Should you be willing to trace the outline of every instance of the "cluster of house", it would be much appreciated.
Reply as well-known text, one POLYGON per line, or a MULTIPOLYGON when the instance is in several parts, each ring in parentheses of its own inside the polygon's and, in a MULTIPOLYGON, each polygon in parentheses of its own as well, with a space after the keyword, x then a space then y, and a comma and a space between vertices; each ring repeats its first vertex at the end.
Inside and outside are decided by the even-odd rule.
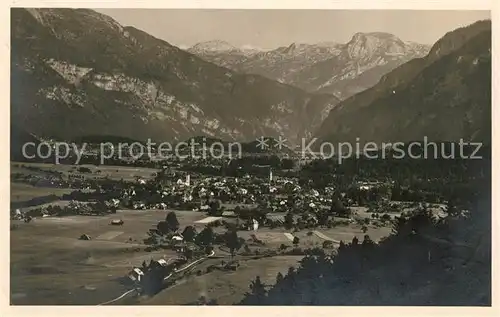
MULTIPOLYGON (((188 258, 184 256, 180 256, 176 258, 172 258, 168 260, 162 259, 155 260, 151 259, 150 263, 143 262, 142 267, 133 267, 131 271, 127 275, 130 280, 137 285, 143 284, 146 280, 145 278, 149 276, 156 280, 155 282, 160 282, 164 281, 170 277, 174 273, 182 271, 182 267, 188 262, 188 258)), ((173 238, 174 242, 174 245, 179 246, 175 249, 182 253, 187 246, 181 241, 180 242, 179 236, 173 236, 178 238, 177 239, 173 238)), ((200 256, 201 253, 194 255, 200 256)))
MULTIPOLYGON (((214 208, 212 202, 217 201, 224 204, 251 206, 265 209, 268 222, 280 223, 284 221, 284 214, 291 212, 297 214, 308 214, 312 220, 318 211, 331 207, 334 188, 329 187, 315 189, 306 185, 300 185, 298 180, 292 178, 276 177, 269 166, 263 166, 269 173, 267 178, 252 177, 248 175, 240 177, 228 177, 222 176, 206 177, 196 173, 171 172, 170 166, 164 166, 162 178, 157 178, 151 181, 141 178, 136 178, 135 182, 122 182, 116 186, 117 181, 108 180, 110 186, 104 189, 104 178, 98 179, 86 179, 80 174, 69 174, 65 181, 60 175, 51 177, 34 175, 23 176, 33 183, 50 183, 57 187, 98 188, 103 195, 115 192, 107 201, 107 208, 116 209, 121 207, 139 210, 152 209, 168 209, 191 210, 210 213, 214 208)), ((373 182, 361 182, 356 185, 360 191, 367 191, 382 184, 373 182)), ((220 211, 217 216, 228 217, 235 216, 234 210, 220 211)), ((250 229, 259 224, 248 223, 250 229)))
POLYGON ((157 260, 153 260, 147 265, 143 264, 143 267, 134 267, 127 275, 130 280, 135 283, 138 284, 142 283, 146 275, 153 270, 157 272, 160 271, 163 278, 167 277, 171 272, 181 265, 185 263, 184 259, 180 259, 171 262, 164 259, 157 260))
MULTIPOLYGON (((176 204, 182 203, 187 204, 201 201, 205 202, 212 199, 219 199, 224 202, 245 203, 255 203, 257 195, 262 194, 262 190, 258 184, 246 184, 249 186, 240 186, 238 179, 231 179, 219 177, 205 178, 201 178, 197 179, 196 184, 192 183, 189 173, 184 179, 172 179, 165 185, 153 188, 147 186, 143 180, 138 180, 137 184, 122 191, 121 198, 112 201, 115 205, 121 202, 125 205, 131 204, 132 209, 162 209, 171 208, 176 204)), ((203 211, 210 209, 207 204, 192 204, 192 209, 197 209, 203 211)))
MULTIPOLYGON (((372 190, 370 189, 378 188, 385 185, 388 185, 383 182, 377 181, 360 181, 356 183, 357 188, 361 190, 372 190)), ((392 180, 391 184, 394 183, 392 180)))
MULTIPOLYGON (((297 210, 297 212, 312 212, 324 208, 329 208, 332 203, 332 196, 335 188, 327 187, 319 190, 317 189, 300 186, 296 180, 273 176, 272 171, 269 171, 269 179, 253 178, 249 176, 239 177, 224 177, 220 176, 214 177, 192 177, 188 174, 181 178, 176 175, 169 178, 160 185, 156 183, 152 185, 142 179, 137 179, 135 184, 123 190, 120 198, 111 199, 110 204, 117 207, 121 204, 129 206, 134 209, 170 209, 180 205, 185 209, 206 212, 211 210, 210 202, 215 200, 227 204, 250 206, 260 206, 272 215, 297 210)), ((230 211, 223 211, 221 216, 229 217, 235 214, 230 211)))

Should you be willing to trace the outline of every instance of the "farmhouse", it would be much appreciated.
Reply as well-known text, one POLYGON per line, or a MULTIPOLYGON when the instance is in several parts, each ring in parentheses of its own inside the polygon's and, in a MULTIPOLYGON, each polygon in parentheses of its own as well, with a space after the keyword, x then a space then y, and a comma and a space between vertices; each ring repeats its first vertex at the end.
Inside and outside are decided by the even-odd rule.
POLYGON ((138 268, 134 268, 128 275, 128 276, 132 281, 136 282, 140 282, 141 280, 144 276, 144 274, 142 270, 138 268))
POLYGON ((371 189, 382 185, 382 183, 378 182, 370 182, 366 181, 368 182, 358 182, 358 188, 361 190, 369 190, 371 189))
POLYGON ((16 209, 14 212, 13 217, 12 215, 13 219, 22 219, 22 214, 20 209, 16 209))
POLYGON ((178 243, 182 243, 184 241, 183 237, 179 234, 176 234, 172 236, 172 243, 176 244, 178 243))
POLYGON ((168 265, 166 260, 164 259, 160 259, 156 261, 158 265, 162 267, 166 267, 168 265))

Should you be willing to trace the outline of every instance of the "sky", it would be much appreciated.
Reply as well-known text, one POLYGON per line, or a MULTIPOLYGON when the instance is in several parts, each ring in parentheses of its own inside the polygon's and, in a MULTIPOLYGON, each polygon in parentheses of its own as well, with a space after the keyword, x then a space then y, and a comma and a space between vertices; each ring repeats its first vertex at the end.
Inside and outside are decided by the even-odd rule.
POLYGON ((214 9, 94 9, 112 17, 122 25, 135 27, 179 47, 186 48, 200 42, 215 40, 224 40, 237 47, 245 46, 266 49, 271 49, 296 43, 316 43, 328 41, 347 43, 355 32, 386 32, 394 34, 404 41, 412 41, 424 44, 433 44, 447 32, 483 19, 490 19, 490 11, 406 10, 254 10, 214 9))

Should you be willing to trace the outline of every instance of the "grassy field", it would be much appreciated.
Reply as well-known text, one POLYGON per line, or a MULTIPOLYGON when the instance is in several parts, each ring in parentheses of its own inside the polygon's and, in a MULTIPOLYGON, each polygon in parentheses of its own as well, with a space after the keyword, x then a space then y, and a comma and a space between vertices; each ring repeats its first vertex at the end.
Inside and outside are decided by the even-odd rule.
POLYGON ((45 163, 27 163, 11 162, 11 173, 34 174, 42 174, 46 171, 55 171, 62 172, 63 176, 68 174, 81 175, 87 178, 104 177, 108 177, 111 179, 118 180, 123 179, 129 181, 133 181, 137 177, 145 179, 150 179, 154 177, 153 174, 159 171, 157 169, 147 168, 142 168, 118 166, 107 166, 81 165, 77 166, 73 165, 49 164, 45 163), (82 173, 77 170, 81 167, 85 167, 90 169, 93 173, 82 173), (28 168, 29 167, 33 167, 41 170, 34 171, 28 168))
MULTIPOLYGON (((112 299, 127 290, 118 281, 128 273, 133 266, 139 266, 145 260, 176 257, 175 252, 166 250, 146 252, 142 243, 147 231, 165 218, 167 211, 120 211, 116 214, 104 216, 73 216, 61 218, 39 218, 30 223, 17 222, 19 228, 11 231, 11 304, 86 304, 93 305, 112 299), (110 226, 111 219, 123 219, 124 226, 110 226), (88 234, 92 239, 87 241, 77 239, 83 234, 88 234)), ((249 281, 259 275, 269 283, 273 282, 278 271, 285 272, 291 265, 295 265, 301 257, 286 256, 245 261, 237 272, 214 272, 204 276, 190 278, 174 288, 166 290, 151 299, 150 304, 181 304, 196 300, 203 291, 209 292, 209 298, 214 296, 222 303, 231 303, 241 299, 248 287, 249 281)), ((277 249, 282 243, 292 247, 292 243, 285 235, 286 230, 263 228, 255 232, 242 231, 237 234, 248 241, 253 233, 266 244, 261 249, 277 249)), ((351 240, 354 235, 362 239, 364 234, 354 225, 325 230, 319 229, 323 234, 334 239, 351 240)), ((322 245, 323 239, 305 230, 292 234, 300 238, 299 247, 305 248, 322 245)), ((178 211, 177 215, 181 229, 206 216, 202 213, 189 211, 178 211)), ((379 228, 372 228, 368 233, 374 239, 387 234, 389 229, 379 228)), ((217 251, 228 258, 228 253, 217 251)), ((214 259, 203 265, 219 261, 214 259)))
MULTIPOLYGON (((88 167, 93 173, 81 173, 77 171, 79 166, 35 163, 21 163, 11 162, 11 174, 19 173, 25 175, 37 175, 40 177, 49 177, 51 171, 63 172, 63 179, 70 174, 83 176, 84 178, 91 179, 106 177, 114 180, 118 180, 122 179, 128 181, 133 181, 138 177, 144 179, 151 179, 158 170, 147 168, 140 168, 113 166, 101 166, 97 167, 92 165, 81 165, 84 167, 88 167), (28 169, 33 166, 36 170, 28 169)), ((12 204, 21 206, 32 199, 53 195, 60 197, 77 189, 71 188, 62 188, 38 186, 33 186, 29 184, 17 182, 12 178, 10 189, 10 200, 12 204)))
MULTIPOLYGON (((60 218, 39 218, 30 223, 17 222, 19 228, 11 231, 11 304, 87 304, 94 305, 113 298, 126 290, 117 280, 126 275, 133 266, 138 266, 145 260, 175 257, 175 253, 171 251, 146 252, 142 243, 148 229, 155 226, 157 222, 164 219, 166 215, 166 211, 150 211, 146 212, 124 211, 112 216, 95 217, 79 216, 60 218), (113 226, 109 224, 111 219, 124 219, 124 226, 113 226), (84 233, 91 236, 92 240, 87 241, 77 239, 84 233)), ((178 213, 178 219, 182 226, 190 224, 195 220, 204 217, 202 214, 190 212, 178 213)))
POLYGON ((60 197, 64 194, 69 194, 73 189, 58 188, 36 187, 28 184, 18 183, 11 183, 10 192, 10 198, 11 202, 18 202, 27 201, 34 198, 46 196, 51 195, 55 195, 60 197))

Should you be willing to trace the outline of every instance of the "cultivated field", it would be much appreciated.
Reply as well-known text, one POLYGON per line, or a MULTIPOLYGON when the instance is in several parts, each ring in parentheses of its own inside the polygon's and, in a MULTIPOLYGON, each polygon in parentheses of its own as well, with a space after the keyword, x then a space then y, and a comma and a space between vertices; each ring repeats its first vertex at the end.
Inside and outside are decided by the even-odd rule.
MULTIPOLYGON (((145 260, 176 257, 175 252, 166 250, 146 252, 142 243, 147 231, 165 218, 167 211, 119 211, 117 214, 99 217, 85 216, 75 216, 60 218, 39 218, 28 224, 20 223, 18 229, 11 231, 11 304, 87 304, 94 305, 113 298, 128 290, 118 282, 135 266, 139 266, 145 260), (124 223, 123 227, 110 225, 111 219, 122 219, 124 223), (92 239, 87 241, 78 239, 83 234, 88 234, 92 239)), ((301 258, 296 256, 279 256, 257 260, 244 260, 240 269, 235 272, 213 272, 203 276, 191 278, 172 288, 164 291, 151 299, 151 304, 180 304, 195 300, 202 291, 210 292, 223 303, 229 303, 241 298, 248 287, 249 281, 259 275, 265 280, 273 281, 278 271, 285 272, 301 258)), ((320 234, 313 232, 309 234, 307 230, 292 233, 300 239, 299 247, 305 248, 322 245, 324 238, 351 240, 354 235, 361 239, 364 234, 355 225, 327 230, 319 229, 320 234)), ((261 249, 275 249, 282 244, 292 246, 292 242, 285 234, 287 230, 273 230, 263 228, 255 232, 243 231, 237 234, 246 240, 251 239, 252 233, 266 244, 261 249)), ((198 220, 205 218, 203 213, 188 211, 176 212, 181 228, 194 224, 198 220)), ((380 228, 370 228, 367 233, 374 239, 388 234, 388 229, 380 228)), ((230 255, 223 251, 216 251, 228 260, 230 255)), ((220 260, 207 260, 204 266, 220 260)))
POLYGON ((137 177, 145 179, 151 179, 154 173, 158 172, 157 169, 138 167, 112 166, 78 165, 80 166, 70 165, 40 163, 23 163, 11 162, 11 173, 17 173, 37 175, 43 174, 44 171, 48 172, 53 171, 62 172, 64 176, 70 174, 77 175, 81 175, 86 178, 105 177, 109 177, 110 179, 119 180, 121 179, 131 181, 137 177), (82 173, 77 170, 81 167, 89 168, 92 173, 82 173), (29 169, 29 167, 40 169, 42 171, 33 170, 29 169))
MULTIPOLYGON (((149 211, 145 212, 123 211, 113 215, 100 217, 78 216, 59 218, 48 217, 36 219, 29 224, 13 221, 18 224, 18 229, 11 231, 11 304, 97 304, 105 300, 111 299, 127 290, 119 283, 119 279, 125 276, 133 266, 139 266, 145 260, 174 257, 177 255, 172 251, 164 250, 156 252, 146 252, 142 243, 147 231, 166 216, 166 211, 149 211), (112 219, 124 219, 124 226, 113 226, 109 224, 112 219), (82 234, 88 234, 93 240, 78 240, 82 234)), ((178 219, 182 227, 191 224, 196 220, 205 217, 202 213, 186 212, 178 212, 178 219)))
MULTIPOLYGON (((42 179, 50 177, 50 173, 55 171, 63 173, 63 179, 68 177, 68 175, 79 175, 86 179, 91 179, 107 177, 114 180, 120 180, 133 181, 137 178, 146 179, 151 179, 158 170, 147 168, 141 168, 114 166, 104 166, 84 165, 80 166, 48 164, 44 163, 21 163, 11 162, 11 174, 16 174, 31 175, 41 177, 42 179), (78 167, 88 167, 93 173, 82 173, 78 171, 78 167)), ((10 200, 14 207, 23 207, 25 203, 35 198, 39 198, 54 195, 60 197, 65 194, 69 194, 78 188, 62 188, 42 186, 34 186, 29 184, 17 182, 12 178, 10 189, 10 200)))
POLYGON ((34 198, 46 196, 51 195, 61 196, 64 194, 69 194, 73 189, 58 188, 42 187, 36 187, 28 184, 18 183, 11 183, 10 192, 10 196, 11 202, 18 202, 27 201, 34 198))

